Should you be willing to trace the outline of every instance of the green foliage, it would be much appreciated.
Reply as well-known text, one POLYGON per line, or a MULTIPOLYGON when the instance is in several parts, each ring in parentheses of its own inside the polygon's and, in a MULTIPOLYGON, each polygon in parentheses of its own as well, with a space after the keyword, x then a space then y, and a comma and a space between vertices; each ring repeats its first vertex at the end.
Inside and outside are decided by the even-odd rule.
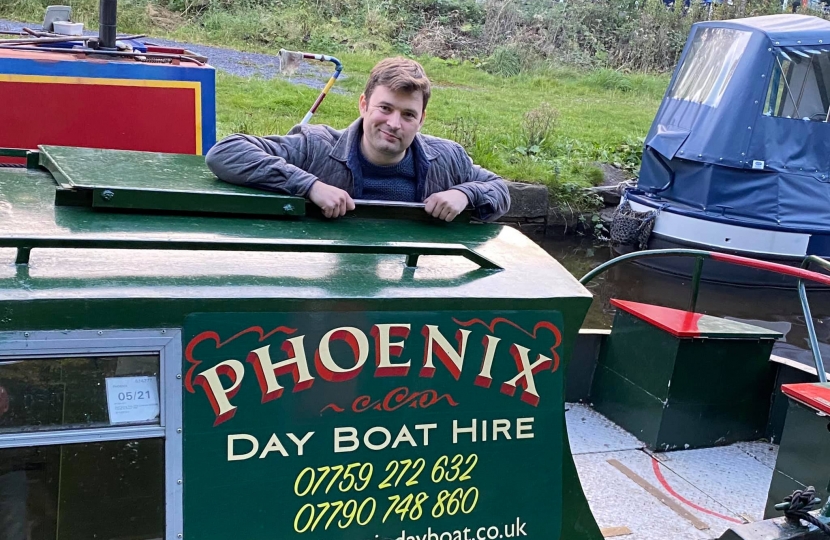
POLYGON ((603 204, 601 197, 595 194, 585 191, 583 185, 575 182, 569 182, 562 184, 555 196, 555 204, 567 208, 576 213, 590 213, 595 212, 602 208, 603 204))
MULTIPOLYGON (((98 20, 99 0, 65 0, 58 2, 51 0, 0 0, 0 18, 7 18, 30 22, 42 22, 47 6, 56 4, 67 5, 72 8, 72 19, 77 22, 83 22, 86 28, 97 28, 98 20)), ((118 25, 119 31, 130 33, 138 33, 147 30, 153 26, 147 14, 147 5, 152 0, 120 0, 118 4, 118 25)))
POLYGON ((489 73, 506 77, 517 76, 521 71, 522 59, 516 47, 510 46, 498 46, 482 65, 483 69, 489 73))
POLYGON ((582 212, 578 219, 577 233, 583 236, 587 236, 608 241, 606 228, 601 217, 597 212, 582 212))
POLYGON ((39 0, 5 0, 0 3, 0 17, 16 17, 26 21, 33 21, 42 20, 45 12, 45 5, 39 0))
POLYGON ((599 69, 588 76, 590 83, 606 90, 615 90, 623 92, 632 92, 633 86, 629 78, 618 71, 607 69, 599 69))
POLYGON ((459 143, 466 149, 468 153, 477 149, 478 147, 479 123, 477 119, 463 116, 458 114, 450 123, 450 134, 449 138, 459 143))
POLYGON ((632 173, 637 173, 640 167, 642 160, 642 155, 645 137, 639 137, 637 138, 629 139, 620 144, 609 157, 609 162, 619 169, 627 170, 632 173))
MULTIPOLYGON (((340 54, 350 52, 374 54, 403 53, 469 61, 492 74, 509 77, 541 67, 566 66, 595 69, 596 86, 623 92, 635 92, 643 81, 625 72, 668 72, 675 66, 692 24, 698 21, 780 13, 779 0, 750 0, 706 6, 695 0, 689 8, 667 7, 662 0, 570 0, 561 3, 544 0, 332 0, 323 3, 317 0, 120 0, 119 5, 119 28, 125 31, 151 31, 156 35, 261 49, 280 47, 340 54)), ((0 17, 38 22, 50 0, 0 0, 0 17)), ((91 27, 97 26, 98 0, 65 0, 75 11, 75 18, 91 27)), ((809 14, 826 17, 821 11, 809 14)))
POLYGON ((529 148, 536 148, 537 154, 541 145, 553 135, 559 115, 558 111, 552 107, 545 101, 535 108, 530 110, 524 115, 522 125, 522 131, 525 138, 525 146, 529 148))
POLYGON ((600 186, 604 181, 604 172, 598 167, 591 165, 585 167, 584 173, 586 178, 587 183, 592 186, 600 186))
MULTIPOLYGON (((598 182, 602 172, 593 163, 611 163, 633 172, 640 166, 642 142, 668 83, 668 77, 628 71, 646 65, 649 55, 621 53, 635 37, 631 26, 646 14, 677 25, 678 52, 685 35, 683 16, 652 3, 627 5, 616 0, 570 0, 566 3, 524 0, 520 3, 466 0, 335 0, 325 3, 307 0, 119 0, 119 30, 253 51, 274 52, 281 47, 338 55, 346 68, 335 88, 347 94, 330 93, 312 121, 344 129, 357 117, 357 100, 372 66, 382 57, 403 52, 431 53, 419 57, 435 86, 423 132, 460 141, 476 163, 512 180, 547 184, 557 200, 577 211, 592 211, 598 199, 580 189, 598 182)), ((217 136, 238 132, 262 135, 285 133, 302 118, 319 92, 281 77, 271 80, 238 78, 219 72, 217 76, 217 136)), ((38 22, 49 0, 0 0, 0 17, 38 22)), ((98 0, 69 0, 77 18, 93 29, 97 24, 98 0)), ((661 51, 658 69, 669 68, 671 54, 661 51)))

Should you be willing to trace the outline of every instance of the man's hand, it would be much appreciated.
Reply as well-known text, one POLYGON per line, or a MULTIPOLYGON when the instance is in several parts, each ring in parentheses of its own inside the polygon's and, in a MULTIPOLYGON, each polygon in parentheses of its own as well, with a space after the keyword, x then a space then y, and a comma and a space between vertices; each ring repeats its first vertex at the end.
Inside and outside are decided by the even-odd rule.
POLYGON ((435 193, 431 195, 424 201, 425 205, 425 211, 432 216, 445 221, 450 222, 468 206, 469 201, 466 195, 461 190, 450 189, 445 191, 435 193))
POLYGON ((312 186, 309 190, 307 195, 310 200, 322 209, 323 213, 326 218, 336 218, 345 215, 347 211, 355 210, 355 205, 353 200, 347 192, 339 188, 328 185, 318 180, 312 186))

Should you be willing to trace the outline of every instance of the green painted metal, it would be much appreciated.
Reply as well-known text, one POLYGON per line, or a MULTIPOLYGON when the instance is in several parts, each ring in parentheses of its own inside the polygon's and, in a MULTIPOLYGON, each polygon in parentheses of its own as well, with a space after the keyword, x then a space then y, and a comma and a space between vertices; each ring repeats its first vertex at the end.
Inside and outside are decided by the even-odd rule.
POLYGON ((719 540, 827 540, 827 535, 816 528, 811 529, 804 526, 792 523, 783 518, 772 519, 739 525, 731 527, 719 537, 719 540))
POLYGON ((41 146, 40 164, 49 170, 62 188, 74 190, 89 190, 93 192, 89 200, 94 208, 130 210, 143 210, 285 216, 301 216, 305 214, 306 199, 232 185, 217 179, 206 166, 202 156, 53 146, 41 146))
POLYGON ((23 158, 27 157, 27 156, 30 151, 25 149, 9 148, 0 148, 0 156, 5 157, 14 157, 23 158))
MULTIPOLYGON (((660 250, 652 250, 630 253, 613 259, 602 264, 588 273, 579 280, 584 285, 614 266, 640 258, 657 257, 694 256, 698 259, 696 263, 691 301, 692 308, 696 306, 700 276, 702 269, 703 259, 712 256, 711 252, 701 250, 683 249, 664 249, 660 250)), ((808 330, 811 351, 820 382, 827 382, 823 363, 810 310, 805 286, 800 276, 797 283, 798 292, 808 330)), ((812 262, 819 265, 830 271, 830 262, 815 256, 806 256, 800 267, 806 270, 812 262)))
MULTIPOLYGON (((318 378, 311 388, 295 393, 290 372, 276 375, 287 389, 282 397, 264 403, 249 352, 270 343, 273 363, 289 358, 277 333, 261 340, 251 332, 210 352, 209 340, 191 350, 203 363, 193 377, 215 362, 237 358, 247 373, 234 400, 241 399, 236 417, 212 428, 216 416, 200 385, 185 394, 185 538, 236 538, 244 527, 251 539, 293 534, 293 520, 304 503, 359 499, 354 493, 327 499, 320 494, 298 501, 292 483, 303 468, 372 461, 375 481, 362 493, 375 493, 378 514, 365 526, 340 525, 343 515, 303 536, 333 535, 358 540, 380 533, 391 538, 469 527, 513 525, 518 517, 527 531, 552 539, 599 540, 601 536, 580 486, 564 427, 563 378, 579 330, 592 296, 534 242, 512 228, 495 225, 363 218, 359 215, 337 220, 304 218, 275 220, 246 215, 189 215, 101 211, 86 204, 86 195, 62 193, 69 206, 55 205, 57 182, 46 170, 0 170, 0 208, 13 208, 15 219, 0 220, 0 245, 18 247, 17 252, 0 247, 0 330, 185 328, 184 354, 191 339, 209 329, 225 340, 248 327, 262 326, 264 334, 280 325, 298 329, 292 336, 304 335, 309 370, 318 378), (399 435, 401 426, 434 422, 444 429, 453 422, 503 418, 534 418, 534 438, 448 444, 437 427, 431 446, 414 448, 407 442, 386 451, 335 453, 329 445, 316 446, 337 427, 385 426, 399 435), (317 351, 323 333, 338 327, 360 328, 370 348, 363 375, 335 384, 318 375, 317 351), (432 468, 441 456, 472 455, 480 456, 469 481, 458 483, 443 498, 448 499, 458 487, 477 487, 480 500, 470 512, 434 518, 431 510, 444 486, 431 481, 432 468), (383 397, 399 386, 451 394, 459 406, 406 407, 385 415, 373 409, 361 415, 316 410, 322 400, 351 406, 360 395, 383 397), (260 442, 262 453, 272 433, 297 435, 315 431, 306 455, 291 460, 274 451, 262 458, 227 462, 227 431, 236 426, 266 438, 260 442), (405 340, 404 355, 391 360, 419 366, 405 377, 374 377, 378 344, 371 332, 372 325, 402 321, 412 326, 406 339, 392 334, 390 341, 405 340), (461 330, 470 330, 462 373, 456 382, 441 355, 434 355, 435 376, 421 377, 425 325, 434 325, 454 345, 461 330), (502 391, 502 383, 519 372, 509 344, 527 346, 530 361, 557 354, 560 364, 533 374, 541 401, 535 407, 521 399, 526 390, 520 387, 510 396, 502 391), (422 458, 430 463, 421 484, 378 490, 389 461, 422 458), (382 523, 392 490, 403 497, 421 487, 430 498, 421 504, 425 514, 414 522, 394 512, 382 523), (485 359, 485 334, 497 337, 490 388, 473 385, 485 359), (537 323, 550 322, 562 335, 555 348, 555 334, 537 323), (517 493, 516 502, 504 503, 504 493, 517 493), (481 268, 470 256, 486 265, 499 266, 502 270, 481 268), (218 474, 239 464, 232 477, 218 474), (235 534, 218 534, 235 523, 235 534), (227 513, 228 505, 248 514, 227 513), (200 464, 222 466, 196 471, 200 464)), ((351 352, 347 342, 336 338, 331 350, 338 363, 351 352)))
POLYGON ((16 264, 29 264, 32 249, 51 248, 145 250, 231 251, 238 252, 324 253, 343 254, 406 255, 406 267, 416 267, 419 256, 460 256, 487 270, 503 270, 500 266, 465 246, 460 244, 406 243, 354 243, 311 240, 277 240, 271 241, 260 239, 254 241, 246 240, 202 240, 107 238, 18 237, 0 239, 0 247, 17 248, 16 264))
MULTIPOLYGON (((774 505, 775 510, 780 512, 784 512, 786 510, 790 509, 791 505, 791 502, 783 502, 778 504, 774 505)), ((821 498, 817 497, 813 497, 810 503, 809 508, 813 508, 821 503, 821 498)))
POLYGON ((30 169, 37 168, 39 160, 39 153, 33 150, 10 148, 0 148, 0 157, 7 157, 26 158, 26 167, 30 169))
POLYGON ((684 249, 654 249, 656 250, 637 251, 616 257, 598 266, 583 276, 579 281, 584 285, 588 283, 611 268, 629 261, 644 258, 652 258, 675 257, 691 256, 709 258, 710 252, 702 250, 684 249))
POLYGON ((590 398, 597 410, 647 444, 649 448, 660 451, 711 446, 758 439, 764 435, 767 423, 775 371, 768 359, 775 339, 766 330, 760 335, 750 331, 745 338, 737 338, 734 331, 726 338, 716 334, 703 338, 678 338, 622 310, 617 311, 611 332, 599 360, 590 398))
MULTIPOLYGON (((823 362, 811 312, 807 296, 805 284, 802 280, 798 280, 798 287, 799 298, 801 303, 806 325, 808 329, 808 335, 810 342, 810 347, 817 373, 818 379, 822 383, 827 382, 826 373, 823 362)), ((804 270, 809 268, 810 264, 817 264, 826 270, 830 270, 830 263, 814 255, 806 256, 801 266, 804 270)))
POLYGON ((130 253, 117 250, 33 250, 31 270, 8 266, 0 269, 0 287, 11 299, 64 299, 135 296, 135 284, 141 284, 141 298, 189 298, 193 287, 200 287, 200 298, 382 298, 384 294, 401 301, 410 298, 442 298, 467 301, 503 299, 502 308, 514 302, 544 306, 547 298, 590 297, 587 291, 562 273, 561 267, 538 246, 516 230, 498 225, 363 219, 319 220, 311 219, 282 221, 244 217, 133 214, 95 211, 82 207, 54 205, 55 183, 46 172, 9 169, 0 171, 0 205, 15 209, 15 219, 0 220, 0 238, 12 245, 23 245, 26 238, 65 238, 68 246, 74 239, 146 242, 192 242, 300 242, 340 244, 366 244, 399 252, 400 243, 462 245, 505 269, 499 272, 477 269, 477 265, 461 257, 422 257, 415 272, 409 271, 401 255, 356 255, 344 253, 328 257, 318 253, 261 254, 208 251, 193 252, 144 250, 130 253))
POLYGON ((452 536, 495 526, 504 537, 571 538, 563 534, 562 491, 563 376, 557 349, 561 342, 562 318, 556 311, 504 312, 378 312, 364 311, 359 314, 284 313, 191 315, 185 323, 184 470, 185 532, 195 540, 242 537, 252 540, 293 536, 340 539, 412 537, 449 532, 452 536), (516 388, 517 364, 510 350, 521 350, 529 362, 543 361, 533 376, 527 370, 526 389, 516 388), (231 380, 219 376, 232 370, 238 389, 226 397, 231 380), (269 383, 265 376, 277 362, 287 362, 269 383))
POLYGON ((189 208, 200 213, 220 213, 289 216, 301 216, 305 214, 306 202, 299 198, 289 198, 260 193, 238 194, 227 194, 217 197, 215 193, 200 193, 168 191, 161 193, 151 190, 101 187, 93 189, 92 206, 101 209, 150 210, 182 212, 189 208), (280 200, 275 200, 277 196, 280 200))
POLYGON ((784 336, 779 332, 754 325, 713 316, 688 312, 681 310, 631 302, 619 302, 612 301, 612 305, 676 337, 700 339, 707 338, 717 338, 721 339, 732 338, 759 338, 778 339, 784 336))
POLYGON ((768 425, 765 438, 776 444, 780 443, 786 421, 787 413, 789 406, 790 398, 782 391, 781 387, 786 384, 794 384, 815 382, 816 379, 814 375, 806 371, 784 364, 778 364, 771 403, 768 425))
MULTIPOLYGON (((425 205, 421 203, 393 202, 355 199, 355 209, 347 214, 343 219, 389 219, 434 222, 435 218, 425 212, 425 205)), ((452 223, 469 223, 472 218, 473 210, 468 207, 454 219, 452 223)), ((323 217, 322 211, 315 205, 307 205, 306 213, 310 216, 319 218, 323 217)))
POLYGON ((817 497, 826 501, 830 495, 830 462, 826 459, 830 452, 830 418, 818 415, 815 410, 790 399, 785 423, 765 509, 765 519, 782 515, 775 508, 776 504, 780 503, 796 489, 804 489, 810 485, 815 487, 817 497))
POLYGON ((696 307, 699 294, 704 258, 700 256, 697 256, 695 262, 695 266, 692 281, 692 291, 688 311, 693 313, 696 311, 696 307))
POLYGON ((807 296, 805 284, 801 279, 798 283, 798 293, 804 315, 805 323, 808 329, 808 336, 811 350, 817 373, 818 380, 821 382, 827 382, 825 369, 822 358, 807 296))
POLYGON ((765 339, 775 340, 783 337, 782 333, 762 327, 741 322, 708 315, 701 315, 697 322, 697 326, 699 329, 699 334, 696 338, 716 338, 725 339, 730 338, 753 339, 765 339))

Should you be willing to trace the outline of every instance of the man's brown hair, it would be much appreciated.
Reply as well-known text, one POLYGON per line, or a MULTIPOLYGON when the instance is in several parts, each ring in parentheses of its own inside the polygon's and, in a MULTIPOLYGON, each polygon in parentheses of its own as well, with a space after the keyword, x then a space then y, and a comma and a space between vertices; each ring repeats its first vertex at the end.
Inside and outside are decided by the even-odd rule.
POLYGON ((384 86, 395 92, 400 91, 410 93, 421 91, 423 98, 423 112, 426 108, 431 92, 431 84, 426 75, 424 68, 416 61, 402 57, 386 58, 375 65, 371 72, 364 91, 365 98, 368 102, 372 93, 377 86, 384 86))

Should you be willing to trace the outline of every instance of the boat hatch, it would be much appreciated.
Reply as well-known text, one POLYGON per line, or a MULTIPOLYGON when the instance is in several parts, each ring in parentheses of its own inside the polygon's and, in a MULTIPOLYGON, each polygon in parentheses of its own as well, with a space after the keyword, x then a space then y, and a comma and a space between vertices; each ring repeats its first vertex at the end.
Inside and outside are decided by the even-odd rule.
POLYGON ((782 333, 756 326, 708 315, 636 302, 611 299, 611 304, 620 309, 667 332, 673 336, 683 338, 713 338, 724 339, 733 338, 778 339, 782 337, 782 333))
POLYGON ((58 186, 55 203, 59 206, 90 206, 97 209, 140 210, 282 216, 303 216, 306 212, 306 204, 303 198, 232 185, 218 180, 206 167, 203 156, 52 146, 40 146, 40 164, 51 172, 58 186))
MULTIPOLYGON (((221 181, 205 166, 204 156, 56 146, 39 146, 39 152, 18 152, 13 155, 21 158, 31 154, 31 160, 50 171, 57 185, 55 205, 90 207, 97 210, 224 214, 266 217, 285 217, 322 216, 319 208, 306 202, 305 198, 234 185, 221 181)), ((347 218, 398 219, 421 221, 434 221, 424 210, 424 203, 355 200, 356 208, 347 218)), ((453 221, 460 223, 469 222, 473 215, 469 207, 453 221)))
POLYGON ((830 415, 830 386, 826 383, 804 383, 800 384, 791 384, 782 386, 783 393, 797 401, 811 407, 823 415, 830 415))

